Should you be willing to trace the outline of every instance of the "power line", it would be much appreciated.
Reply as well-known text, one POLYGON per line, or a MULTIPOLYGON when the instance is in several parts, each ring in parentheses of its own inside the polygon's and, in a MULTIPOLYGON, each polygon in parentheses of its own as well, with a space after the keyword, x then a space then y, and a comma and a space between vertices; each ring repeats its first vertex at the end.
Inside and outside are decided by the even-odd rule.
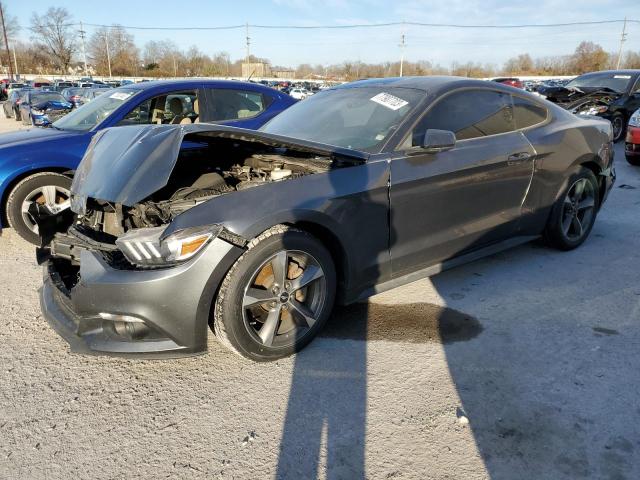
MULTIPOLYGON (((327 25, 272 25, 244 24, 223 26, 167 27, 156 27, 113 24, 114 25, 103 24, 83 23, 87 26, 102 28, 121 28, 133 30, 184 31, 193 30, 228 30, 245 29, 249 27, 257 29, 293 29, 302 30, 335 29, 374 28, 397 26, 404 26, 443 28, 476 29, 507 29, 530 28, 553 28, 573 26, 603 25, 625 23, 631 23, 640 24, 640 20, 630 19, 616 19, 610 20, 556 23, 538 24, 512 24, 506 25, 484 24, 457 24, 412 22, 396 22, 361 24, 327 25)), ((76 22, 67 26, 78 26, 76 22)))
POLYGON ((619 52, 618 53, 617 64, 616 68, 619 69, 621 61, 623 48, 623 45, 626 40, 627 35, 626 30, 627 23, 626 18, 625 19, 620 40, 619 52))

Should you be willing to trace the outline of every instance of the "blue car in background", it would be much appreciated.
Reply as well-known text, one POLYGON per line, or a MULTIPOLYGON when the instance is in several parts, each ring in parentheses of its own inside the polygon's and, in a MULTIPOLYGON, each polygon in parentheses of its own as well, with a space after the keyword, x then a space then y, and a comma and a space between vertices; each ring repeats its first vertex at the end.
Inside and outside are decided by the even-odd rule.
POLYGON ((71 179, 91 140, 97 131, 110 127, 145 124, 165 124, 218 123, 252 129, 256 129, 294 103, 294 99, 283 93, 263 85, 245 82, 213 80, 178 80, 174 81, 155 81, 123 86, 106 92, 95 99, 54 122, 50 128, 35 128, 0 135, 0 227, 11 225, 19 235, 34 244, 40 244, 38 227, 33 214, 34 210, 56 214, 69 208, 71 179), (37 209, 32 208, 33 204, 39 204, 37 209))
POLYGON ((20 114, 23 124, 37 126, 48 126, 58 119, 70 112, 74 106, 58 92, 49 92, 36 89, 26 92, 19 106, 20 114))

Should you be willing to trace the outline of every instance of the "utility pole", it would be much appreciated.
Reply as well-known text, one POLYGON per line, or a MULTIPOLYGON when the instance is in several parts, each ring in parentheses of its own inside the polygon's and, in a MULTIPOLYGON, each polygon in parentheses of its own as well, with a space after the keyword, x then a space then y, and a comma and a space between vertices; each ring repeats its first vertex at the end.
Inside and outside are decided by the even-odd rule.
POLYGON ((13 80, 14 78, 9 49, 5 23, 2 3, 0 1, 0 17, 2 25, 3 31, 4 40, 5 48, 7 56, 9 72, 10 79, 13 80))
POLYGON ((250 46, 249 27, 248 22, 246 22, 246 58, 245 63, 249 64, 250 58, 250 46))
POLYGON ((17 60, 15 48, 15 44, 14 43, 13 50, 14 64, 15 70, 14 74, 15 72, 16 79, 19 77, 17 60))
POLYGON ((106 49, 108 65, 109 77, 111 80, 112 76, 111 66, 110 55, 109 43, 108 36, 109 38, 109 33, 108 26, 105 32, 105 37, 106 49))
POLYGON ((405 36, 404 31, 401 35, 401 42, 399 45, 401 49, 400 68, 399 76, 402 77, 403 75, 403 70, 404 56, 406 44, 405 40, 405 36))
POLYGON ((619 69, 621 61, 623 48, 623 44, 626 40, 627 32, 626 34, 627 18, 625 17, 623 25, 623 28, 621 36, 619 49, 617 61, 616 69, 619 69))
POLYGON ((83 24, 81 20, 80 23, 80 28, 79 32, 81 39, 82 54, 83 56, 84 70, 85 76, 88 77, 88 72, 86 55, 85 40, 85 35, 86 33, 83 28, 83 24))

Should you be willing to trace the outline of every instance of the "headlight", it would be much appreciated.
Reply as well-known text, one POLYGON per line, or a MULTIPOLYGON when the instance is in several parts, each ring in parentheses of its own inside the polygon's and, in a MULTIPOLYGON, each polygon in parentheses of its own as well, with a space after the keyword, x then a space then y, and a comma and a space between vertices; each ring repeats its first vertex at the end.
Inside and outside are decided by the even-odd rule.
POLYGON ((39 115, 44 115, 45 113, 46 112, 42 110, 34 109, 32 107, 31 112, 32 114, 39 115))
POLYGON ((631 117, 628 123, 629 126, 636 127, 640 127, 640 110, 637 110, 631 117))
POLYGON ((587 109, 579 113, 581 113, 585 115, 594 115, 594 116, 605 112, 608 110, 608 106, 602 105, 600 106, 592 106, 587 109))
POLYGON ((161 237, 167 227, 143 228, 131 231, 116 240, 116 244, 120 250, 131 263, 140 266, 162 266, 174 264, 190 259, 200 251, 209 241, 217 236, 223 228, 218 225, 209 225, 209 226, 189 228, 178 231, 164 238, 161 237))

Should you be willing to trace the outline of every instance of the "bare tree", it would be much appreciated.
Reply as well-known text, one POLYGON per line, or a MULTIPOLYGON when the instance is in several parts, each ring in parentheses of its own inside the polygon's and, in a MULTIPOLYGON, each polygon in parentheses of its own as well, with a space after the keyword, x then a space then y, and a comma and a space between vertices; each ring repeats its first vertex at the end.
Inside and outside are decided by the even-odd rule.
POLYGON ((589 41, 584 41, 579 44, 574 53, 572 59, 573 68, 574 72, 579 74, 588 72, 601 70, 607 67, 609 60, 609 54, 599 45, 589 41))
POLYGON ((72 57, 76 50, 76 38, 77 34, 73 27, 71 14, 64 8, 50 7, 43 15, 39 15, 34 12, 31 18, 31 29, 34 43, 46 52, 61 72, 66 73, 71 65, 72 57))
POLYGON ((111 61, 111 71, 112 75, 125 76, 135 75, 139 62, 139 53, 134 41, 133 35, 127 33, 125 29, 119 25, 115 25, 110 27, 103 27, 95 31, 90 40, 88 50, 90 59, 94 64, 98 73, 104 75, 109 74, 109 67, 108 62, 111 61), (107 45, 109 49, 109 55, 107 55, 107 45))

